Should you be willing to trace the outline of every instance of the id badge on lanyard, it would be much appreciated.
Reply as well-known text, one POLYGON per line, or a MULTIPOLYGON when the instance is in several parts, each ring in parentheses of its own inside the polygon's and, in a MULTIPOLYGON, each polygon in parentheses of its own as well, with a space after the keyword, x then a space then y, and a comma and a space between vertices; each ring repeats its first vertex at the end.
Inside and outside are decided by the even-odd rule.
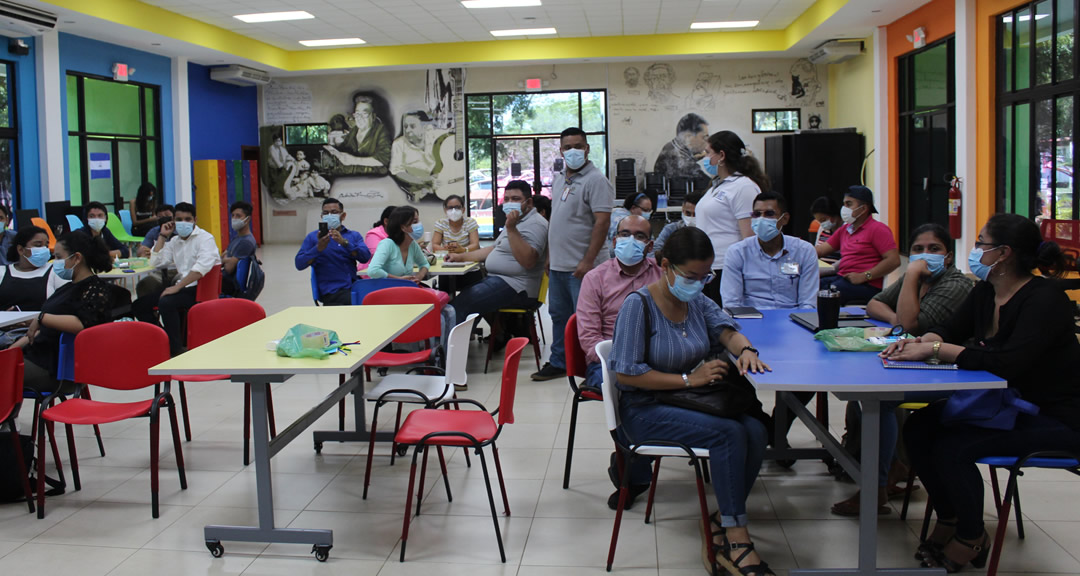
POLYGON ((791 261, 786 261, 781 264, 780 269, 781 273, 793 277, 798 277, 800 274, 800 268, 799 263, 791 261))

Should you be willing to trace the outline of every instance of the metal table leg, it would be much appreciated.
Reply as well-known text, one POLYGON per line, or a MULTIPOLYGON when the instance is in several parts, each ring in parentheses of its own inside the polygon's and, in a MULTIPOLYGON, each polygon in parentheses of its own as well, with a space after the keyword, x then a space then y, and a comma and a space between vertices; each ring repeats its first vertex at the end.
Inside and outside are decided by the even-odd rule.
MULTIPOLYGON (((363 370, 358 370, 354 378, 358 378, 359 382, 352 393, 355 425, 353 430, 337 431, 314 431, 313 438, 316 452, 320 453, 323 443, 328 442, 366 442, 370 440, 369 431, 365 430, 366 414, 365 409, 366 401, 363 397, 364 391, 363 385, 364 381, 363 370)), ((393 440, 393 432, 376 432, 376 441, 389 442, 393 440)))

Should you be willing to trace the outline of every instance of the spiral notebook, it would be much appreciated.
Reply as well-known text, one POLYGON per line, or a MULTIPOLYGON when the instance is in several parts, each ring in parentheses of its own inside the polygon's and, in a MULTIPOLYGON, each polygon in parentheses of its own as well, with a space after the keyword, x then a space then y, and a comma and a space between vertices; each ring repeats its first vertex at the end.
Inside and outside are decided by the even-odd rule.
POLYGON ((931 370, 958 370, 957 364, 931 364, 921 361, 894 361, 883 358, 882 361, 883 368, 894 369, 908 369, 931 370))

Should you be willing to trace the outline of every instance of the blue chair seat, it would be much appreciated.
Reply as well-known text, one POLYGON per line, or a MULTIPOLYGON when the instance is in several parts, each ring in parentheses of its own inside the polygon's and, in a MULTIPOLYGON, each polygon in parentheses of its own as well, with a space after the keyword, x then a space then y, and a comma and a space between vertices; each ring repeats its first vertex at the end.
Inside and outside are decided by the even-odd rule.
MULTIPOLYGON (((1080 467, 1080 461, 1069 458, 1037 458, 1029 458, 1024 464, 1025 467, 1049 468, 1058 469, 1067 469, 1080 467)), ((1016 457, 987 457, 977 460, 978 464, 1002 468, 1009 468, 1015 465, 1020 458, 1016 457)))

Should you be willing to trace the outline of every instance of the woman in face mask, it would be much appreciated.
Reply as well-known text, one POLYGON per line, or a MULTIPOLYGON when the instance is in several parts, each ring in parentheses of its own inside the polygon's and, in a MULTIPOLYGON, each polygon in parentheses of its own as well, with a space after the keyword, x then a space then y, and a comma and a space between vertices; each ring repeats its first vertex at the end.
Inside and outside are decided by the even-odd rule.
POLYGON ((7 255, 11 264, 0 269, 0 309, 7 310, 15 307, 27 311, 41 310, 42 303, 66 282, 51 272, 53 268, 47 264, 52 256, 48 246, 48 236, 46 230, 33 226, 20 228, 13 241, 7 255))
POLYGON ((913 413, 904 428, 904 438, 909 456, 933 503, 938 520, 932 535, 916 552, 927 566, 943 567, 954 573, 969 563, 982 568, 991 544, 983 523, 984 482, 975 461, 986 456, 1022 456, 1037 451, 1080 451, 1080 370, 1076 370, 1076 359, 1080 357, 1080 345, 1074 335, 1074 306, 1055 279, 1032 275, 1037 268, 1043 275, 1060 275, 1065 269, 1064 255, 1056 243, 1043 241, 1036 223, 1016 214, 999 214, 992 216, 980 232, 967 262, 979 281, 952 316, 919 338, 901 341, 882 352, 881 356, 898 360, 955 363, 961 369, 986 370, 1003 379, 1027 401, 1040 408, 1037 414, 1020 413, 1012 430, 1001 430, 943 421, 945 400, 913 413))
MULTIPOLYGON (((673 442, 710 449, 710 467, 714 488, 719 511, 703 531, 703 557, 711 574, 717 571, 707 561, 710 546, 719 565, 730 573, 754 576, 774 574, 756 553, 749 534, 746 501, 760 468, 768 436, 760 403, 750 412, 735 418, 726 418, 656 402, 653 391, 700 388, 718 380, 733 380, 746 373, 769 370, 746 337, 738 332, 738 324, 701 292, 704 285, 711 279, 714 254, 711 239, 698 228, 685 227, 671 234, 661 262, 663 273, 659 280, 628 296, 620 309, 614 332, 610 369, 617 373, 622 421, 621 431, 631 438, 673 442), (711 358, 723 349, 738 357, 733 367, 725 360, 711 358)), ((631 463, 631 486, 650 483, 649 461, 638 457, 631 463)))
POLYGON ((463 197, 456 195, 450 195, 444 200, 443 205, 446 217, 436 221, 431 243, 431 250, 437 252, 462 253, 479 249, 478 225, 475 219, 465 216, 463 197))
POLYGON ((23 348, 25 368, 24 373, 24 387, 39 391, 57 391, 60 385, 56 378, 60 333, 76 334, 82 330, 111 320, 112 301, 111 292, 106 282, 97 277, 96 273, 109 271, 112 267, 110 255, 101 239, 75 232, 66 234, 56 243, 52 271, 58 277, 69 282, 60 287, 42 304, 40 314, 31 322, 26 334, 12 345, 23 348))
POLYGON ((617 233, 619 224, 621 220, 630 215, 637 215, 649 220, 652 214, 653 206, 651 198, 647 195, 643 193, 638 193, 626 197, 621 207, 617 207, 612 211, 608 237, 610 243, 617 233))
MULTIPOLYGON (((814 200, 810 208, 812 216, 818 224, 818 228, 814 242, 816 246, 824 243, 843 225, 843 221, 841 217, 840 210, 835 201, 825 195, 814 200)), ((836 259, 839 259, 839 253, 836 253, 836 259)))

